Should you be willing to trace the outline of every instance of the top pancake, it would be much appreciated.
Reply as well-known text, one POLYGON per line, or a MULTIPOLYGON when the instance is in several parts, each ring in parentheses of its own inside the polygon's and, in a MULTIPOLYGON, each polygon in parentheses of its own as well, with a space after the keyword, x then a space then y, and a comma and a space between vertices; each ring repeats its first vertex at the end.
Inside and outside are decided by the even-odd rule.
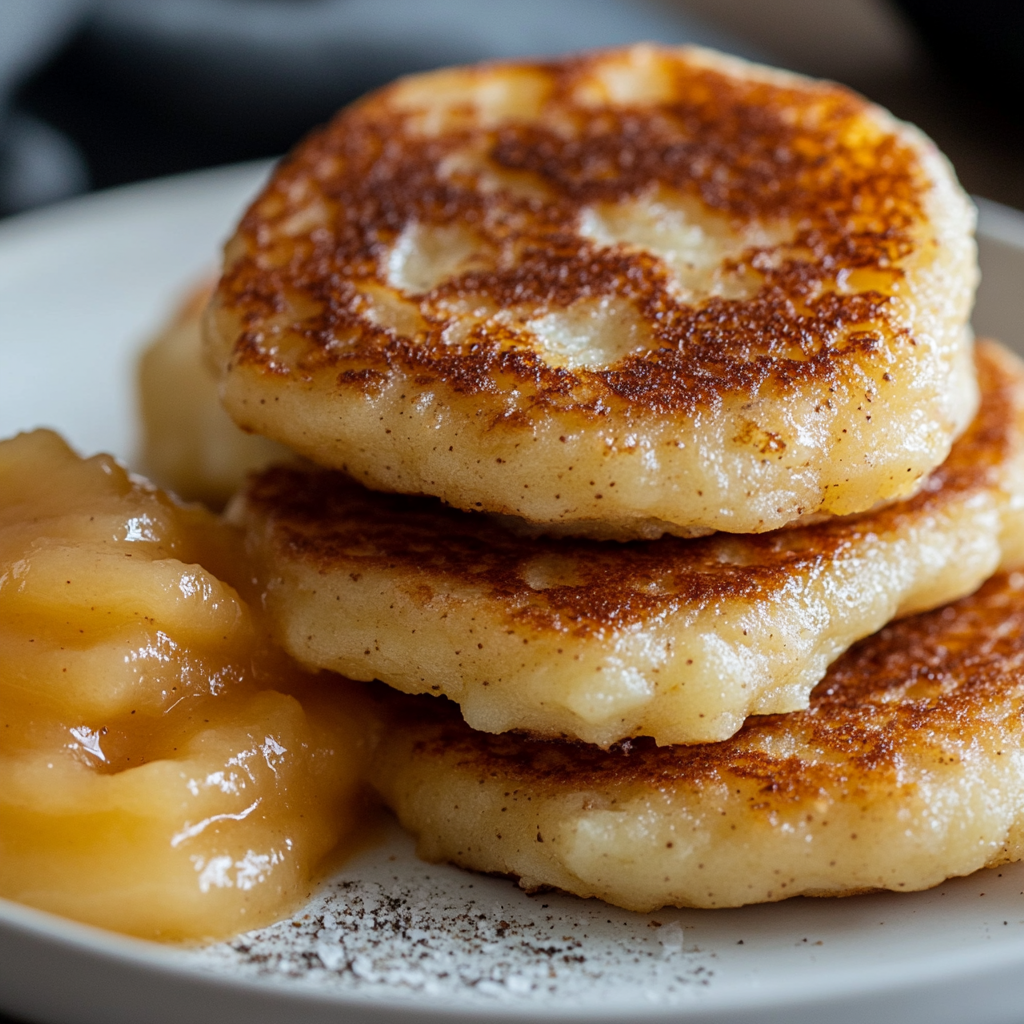
POLYGON ((208 318, 208 352, 222 372, 222 400, 239 425, 283 442, 321 464, 345 470, 373 488, 436 495, 458 507, 511 514, 552 529, 604 537, 766 531, 808 515, 854 513, 907 495, 943 458, 977 406, 967 321, 976 279, 972 209, 943 157, 923 135, 843 88, 776 72, 702 50, 638 46, 549 62, 487 65, 406 78, 347 109, 282 163, 226 248, 225 272, 208 318))

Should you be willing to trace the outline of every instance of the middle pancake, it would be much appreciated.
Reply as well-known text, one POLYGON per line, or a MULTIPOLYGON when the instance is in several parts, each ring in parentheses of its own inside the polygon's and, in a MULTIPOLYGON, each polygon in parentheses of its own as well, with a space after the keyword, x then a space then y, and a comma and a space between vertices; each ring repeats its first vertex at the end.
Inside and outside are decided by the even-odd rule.
POLYGON ((979 343, 976 360, 982 396, 981 412, 919 494, 908 501, 860 516, 766 534, 610 544, 576 539, 523 539, 482 515, 452 511, 434 500, 372 493, 332 472, 278 467, 255 478, 234 508, 266 591, 266 605, 282 645, 303 664, 364 680, 377 678, 404 692, 442 694, 459 703, 468 724, 487 733, 521 729, 545 736, 565 736, 604 746, 644 734, 663 744, 717 741, 733 735, 748 715, 786 712, 806 707, 809 694, 835 657, 897 616, 934 608, 971 592, 997 569, 1024 565, 1024 365, 994 343, 979 343))

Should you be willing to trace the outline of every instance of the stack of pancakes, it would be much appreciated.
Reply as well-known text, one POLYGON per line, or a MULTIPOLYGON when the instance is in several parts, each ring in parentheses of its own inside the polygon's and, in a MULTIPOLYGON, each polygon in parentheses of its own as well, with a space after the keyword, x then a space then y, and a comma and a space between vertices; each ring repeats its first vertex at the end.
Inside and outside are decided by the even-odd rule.
POLYGON ((303 665, 387 684, 375 701, 381 727, 370 780, 430 857, 644 910, 663 905, 730 906, 797 895, 917 889, 1024 853, 1024 576, 994 573, 1024 565, 1024 367, 995 343, 974 343, 968 322, 977 277, 972 208, 943 157, 921 133, 846 90, 699 50, 641 46, 554 61, 454 69, 404 79, 347 109, 281 164, 227 246, 224 273, 206 317, 207 354, 220 372, 221 400, 236 422, 309 460, 261 472, 234 503, 279 641, 303 665))

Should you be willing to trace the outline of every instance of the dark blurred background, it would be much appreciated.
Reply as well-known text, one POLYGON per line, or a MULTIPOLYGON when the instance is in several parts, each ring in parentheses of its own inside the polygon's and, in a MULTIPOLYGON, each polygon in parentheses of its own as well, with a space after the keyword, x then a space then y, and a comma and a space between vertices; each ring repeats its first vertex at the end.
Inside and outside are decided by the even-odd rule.
POLYGON ((645 39, 673 42, 696 41, 850 85, 924 128, 951 157, 967 190, 1024 209, 1024 106, 1019 102, 1024 65, 1024 1, 894 0, 0 0, 0 213, 8 214, 91 189, 213 165, 279 154, 345 102, 403 72, 483 58, 552 53, 645 39))

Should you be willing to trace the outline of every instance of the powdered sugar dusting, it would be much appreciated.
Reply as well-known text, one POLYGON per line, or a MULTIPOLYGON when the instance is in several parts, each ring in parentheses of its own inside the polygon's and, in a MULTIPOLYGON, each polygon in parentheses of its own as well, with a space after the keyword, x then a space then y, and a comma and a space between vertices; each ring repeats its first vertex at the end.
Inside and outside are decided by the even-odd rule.
POLYGON ((380 844, 353 858, 294 915, 269 927, 184 954, 201 971, 338 999, 339 1008, 372 1005, 437 1012, 500 1013, 545 1020, 565 1014, 654 1020, 683 1019, 740 998, 771 1001, 771 993, 793 993, 824 978, 857 986, 878 971, 947 954, 952 946, 963 950, 1024 941, 1024 863, 981 872, 922 893, 869 895, 836 901, 800 899, 730 910, 663 910, 644 916, 554 892, 529 896, 508 880, 482 876, 417 860, 411 839, 395 824, 380 844))
POLYGON ((673 910, 653 915, 631 914, 599 902, 552 893, 528 896, 509 881, 484 877, 416 861, 406 838, 393 835, 384 852, 371 850, 343 870, 294 917, 196 953, 207 966, 256 979, 279 980, 347 993, 448 1002, 581 1005, 627 1002, 664 1006, 690 1000, 713 982, 715 955, 696 948, 673 910))

